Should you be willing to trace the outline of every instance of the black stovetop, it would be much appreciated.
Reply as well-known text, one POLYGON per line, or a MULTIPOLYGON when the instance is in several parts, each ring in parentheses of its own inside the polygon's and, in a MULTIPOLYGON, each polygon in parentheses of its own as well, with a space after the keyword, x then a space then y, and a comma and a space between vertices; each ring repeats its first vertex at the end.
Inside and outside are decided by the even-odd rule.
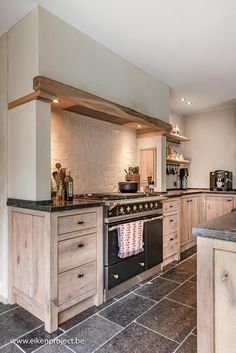
POLYGON ((139 192, 137 193, 101 193, 81 194, 77 194, 73 196, 76 198, 82 198, 94 200, 103 200, 107 201, 128 199, 132 199, 148 197, 153 196, 160 196, 160 193, 154 193, 150 194, 150 193, 139 192))

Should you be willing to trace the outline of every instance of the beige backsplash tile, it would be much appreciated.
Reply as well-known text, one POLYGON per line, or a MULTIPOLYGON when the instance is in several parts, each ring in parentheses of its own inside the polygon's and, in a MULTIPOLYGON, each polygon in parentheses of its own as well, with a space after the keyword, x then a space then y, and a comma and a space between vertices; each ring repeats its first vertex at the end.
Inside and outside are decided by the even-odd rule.
POLYGON ((124 168, 131 166, 137 165, 137 150, 136 133, 134 130, 103 122, 70 112, 55 110, 52 114, 51 143, 51 167, 53 172, 55 169, 55 165, 58 161, 65 167, 71 169, 73 180, 74 178, 74 193, 101 192, 108 192, 117 191, 118 182, 124 180, 124 168), (121 132, 116 133, 117 129, 121 132))

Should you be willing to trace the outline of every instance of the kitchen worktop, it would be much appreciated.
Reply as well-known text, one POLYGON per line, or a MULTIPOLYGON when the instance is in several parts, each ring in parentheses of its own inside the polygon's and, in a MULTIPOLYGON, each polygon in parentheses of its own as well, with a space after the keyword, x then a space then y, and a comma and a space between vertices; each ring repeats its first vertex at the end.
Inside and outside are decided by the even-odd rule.
POLYGON ((221 194, 225 195, 230 194, 235 194, 236 196, 236 190, 224 191, 212 191, 208 189, 195 189, 179 190, 175 189, 177 190, 168 190, 166 194, 165 192, 165 196, 169 198, 176 197, 186 196, 194 194, 214 194, 221 195, 221 194))
POLYGON ((63 203, 59 205, 50 200, 42 201, 31 201, 27 200, 11 199, 9 198, 7 201, 7 206, 14 207, 24 208, 29 209, 46 212, 55 212, 69 210, 84 208, 93 207, 103 206, 105 202, 97 200, 80 199, 76 199, 73 201, 66 201, 63 203))
POLYGON ((230 213, 214 219, 212 220, 196 226, 192 228, 192 234, 195 236, 199 236, 209 238, 211 238, 236 242, 236 211, 230 213))
MULTIPOLYGON (((41 211, 46 212, 56 212, 60 211, 91 207, 103 206, 105 203, 104 201, 87 199, 86 198, 76 199, 72 201, 66 202, 66 200, 63 204, 59 205, 50 200, 42 201, 35 201, 15 199, 9 198, 7 201, 7 206, 23 208, 41 211)), ((236 194, 236 190, 226 191, 211 191, 208 189, 188 189, 186 190, 169 190, 166 192, 160 192, 159 196, 163 196, 163 199, 166 199, 191 195, 196 194, 201 194, 205 193, 222 195, 221 194, 236 194)))

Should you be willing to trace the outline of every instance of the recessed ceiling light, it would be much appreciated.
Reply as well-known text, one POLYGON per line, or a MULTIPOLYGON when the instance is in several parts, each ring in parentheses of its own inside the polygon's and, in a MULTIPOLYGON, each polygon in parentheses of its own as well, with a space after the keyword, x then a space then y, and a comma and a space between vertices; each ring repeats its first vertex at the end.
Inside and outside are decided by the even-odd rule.
POLYGON ((193 102, 189 101, 188 100, 187 105, 192 105, 192 103, 193 102))
POLYGON ((185 102, 186 100, 187 99, 183 97, 181 98, 180 99, 181 102, 185 102))
POLYGON ((141 128, 142 126, 141 125, 137 125, 137 128, 141 128))
POLYGON ((53 98, 53 103, 57 103, 55 104, 59 103, 59 99, 55 98, 54 100, 53 98))

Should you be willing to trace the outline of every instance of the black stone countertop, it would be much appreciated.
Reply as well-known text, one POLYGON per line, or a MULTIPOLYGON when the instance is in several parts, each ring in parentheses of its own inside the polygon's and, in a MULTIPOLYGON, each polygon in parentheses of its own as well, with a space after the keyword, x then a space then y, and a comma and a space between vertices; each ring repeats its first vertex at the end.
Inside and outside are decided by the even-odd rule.
POLYGON ((196 226, 192 228, 192 233, 194 236, 198 236, 217 239, 222 240, 232 241, 236 242, 236 212, 232 212, 228 214, 227 214, 204 223, 196 226))
POLYGON ((41 201, 32 201, 26 200, 12 199, 8 199, 7 202, 7 206, 13 207, 17 207, 26 209, 30 209, 39 211, 48 212, 55 212, 68 210, 72 210, 82 208, 94 207, 103 206, 104 202, 103 201, 83 199, 77 199, 73 201, 66 201, 62 204, 60 205, 54 204, 51 200, 41 201))
MULTIPOLYGON (((71 202, 65 202, 61 205, 55 205, 51 200, 41 201, 31 201, 27 200, 13 199, 9 198, 7 201, 7 205, 12 207, 16 207, 29 209, 47 212, 56 212, 60 211, 77 209, 81 208, 103 206, 105 203, 102 201, 97 200, 79 199, 75 199, 71 202)), ((187 190, 170 190, 167 192, 160 192, 160 195, 164 196, 166 199, 197 194, 207 193, 212 194, 236 194, 236 190, 228 191, 211 191, 208 189, 189 189, 187 190)))
POLYGON ((212 191, 208 189, 193 189, 181 190, 175 189, 177 190, 169 190, 165 193, 162 194, 168 198, 180 197, 185 196, 196 194, 211 194, 224 195, 228 195, 233 194, 231 195, 236 195, 236 190, 224 191, 212 191))

